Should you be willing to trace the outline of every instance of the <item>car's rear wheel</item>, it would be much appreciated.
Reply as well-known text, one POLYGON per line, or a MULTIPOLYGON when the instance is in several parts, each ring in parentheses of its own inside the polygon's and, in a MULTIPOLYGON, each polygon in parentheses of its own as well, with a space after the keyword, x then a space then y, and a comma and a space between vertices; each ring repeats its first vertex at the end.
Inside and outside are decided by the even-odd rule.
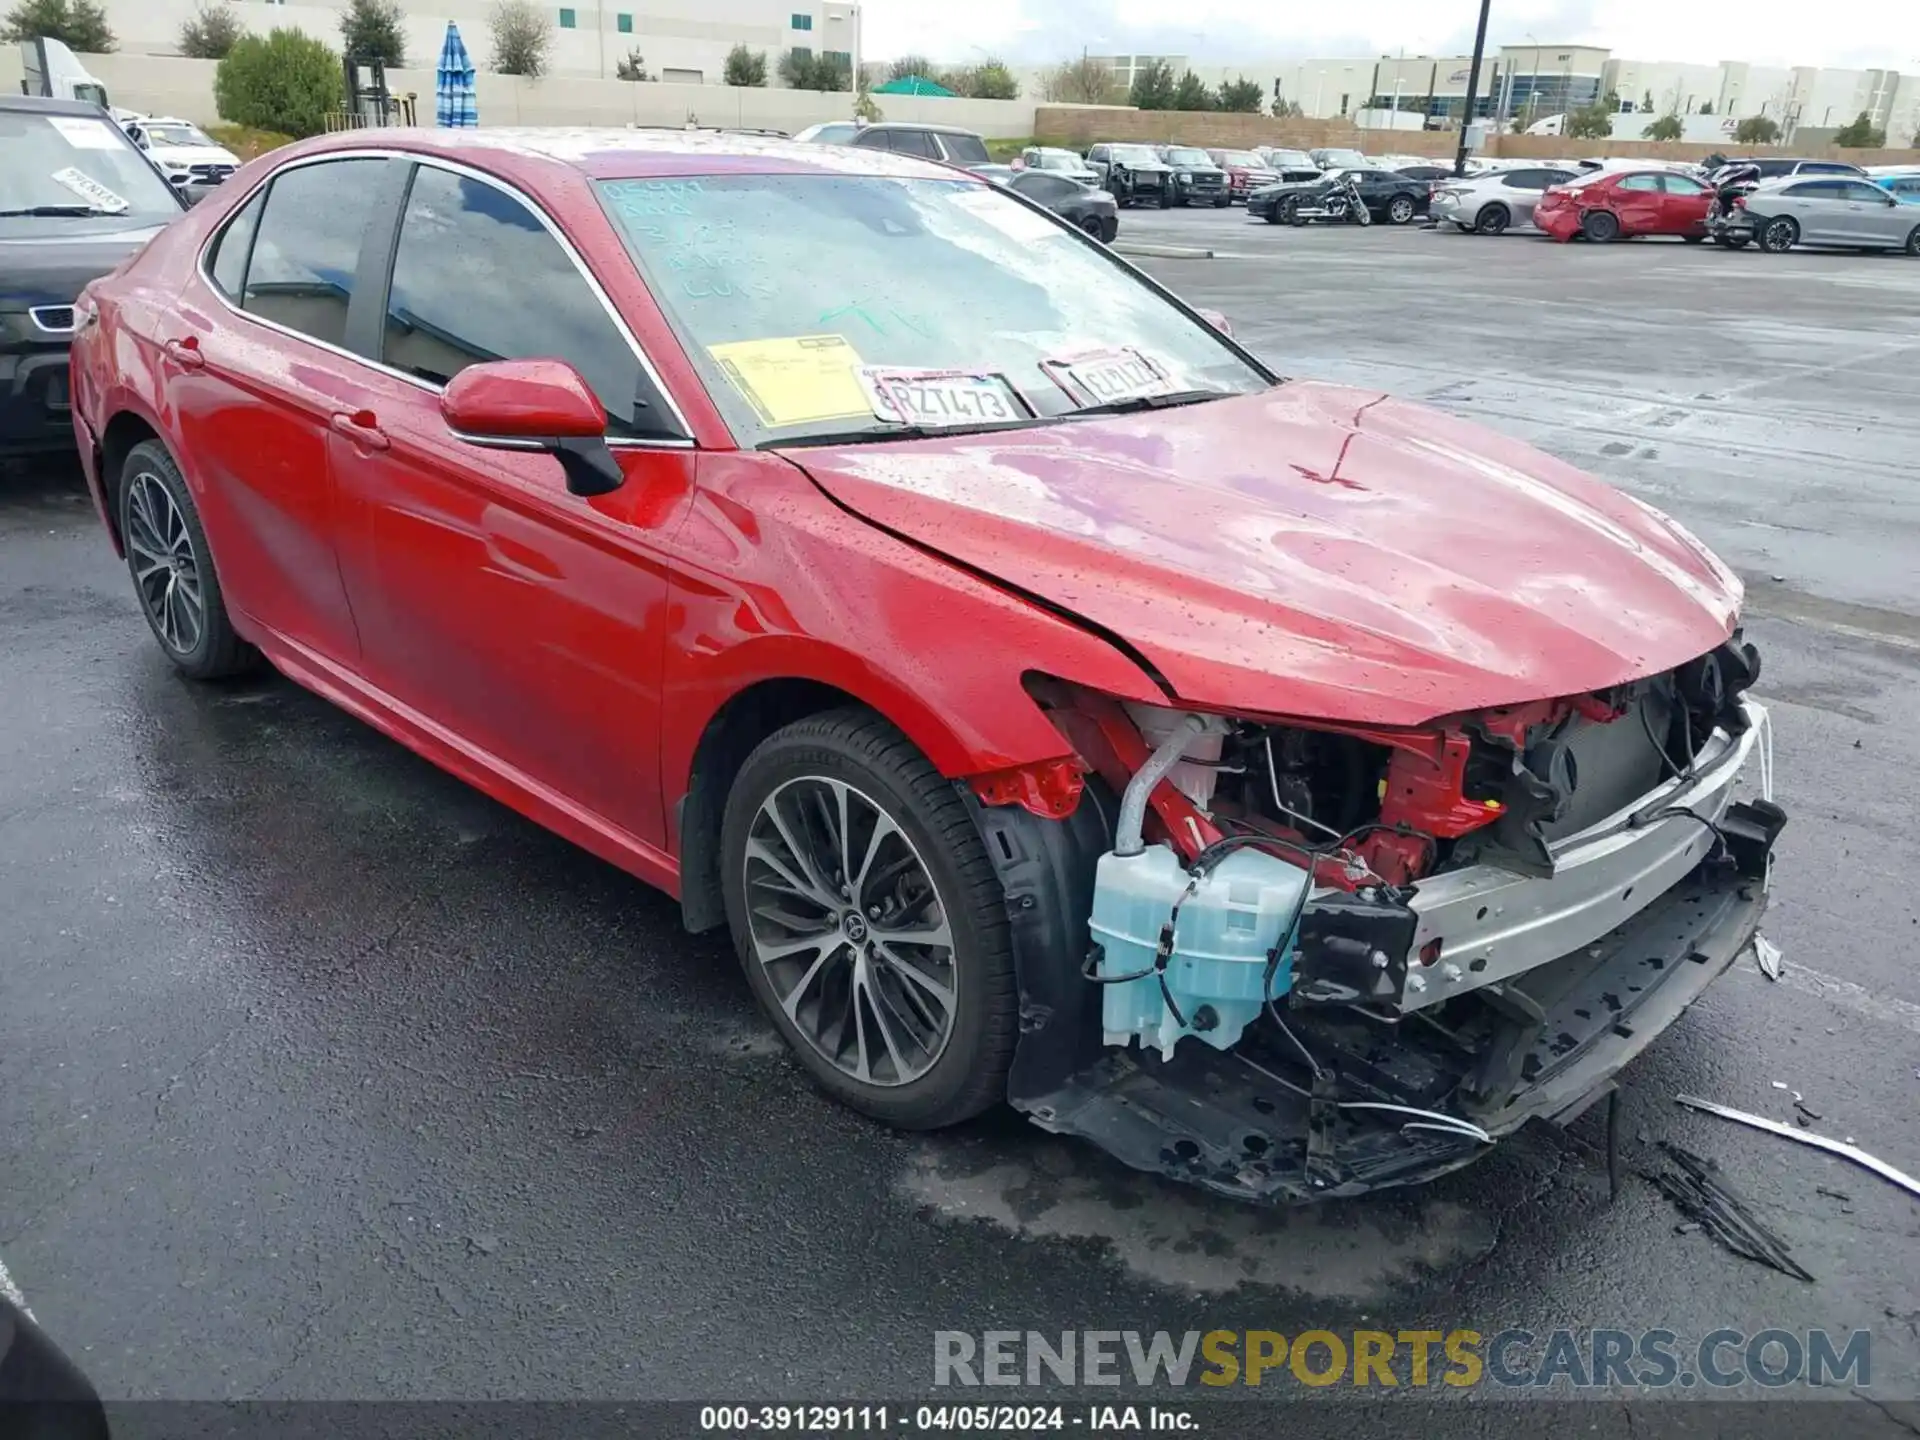
POLYGON ((1905 253, 1911 256, 1920 257, 1920 225, 1917 225, 1909 235, 1905 247, 1905 253))
POLYGON ((1693 234, 1682 236, 1684 242, 1688 244, 1702 244, 1707 237, 1703 235, 1693 234))
POLYGON ((1479 214, 1474 228, 1478 233, 1486 235, 1500 235, 1510 226, 1512 216, 1507 206, 1496 202, 1485 207, 1479 214))
POLYGON ((186 482, 165 446, 155 439, 133 446, 123 464, 118 486, 120 531, 138 600, 157 641, 174 666, 193 679, 214 680, 242 673, 258 665, 260 655, 233 631, 201 520, 186 482))
POLYGON ((1790 217, 1782 216, 1766 222, 1759 233, 1758 242, 1762 250, 1771 254, 1781 254, 1789 251, 1799 242, 1800 230, 1797 222, 1790 217))
POLYGON ((867 1115, 902 1128, 931 1129, 968 1119, 1001 1099, 1018 1029, 1018 1009, 1004 899, 971 816, 955 790, 895 728, 870 712, 850 708, 809 718, 775 733, 750 755, 729 795, 722 832, 723 880, 729 923, 753 993, 812 1077, 829 1094, 867 1115))
POLYGON ((1392 197, 1388 205, 1386 215, 1389 222, 1395 225, 1404 225, 1411 222, 1416 212, 1416 203, 1411 197, 1402 195, 1392 197))
POLYGON ((1596 243, 1608 243, 1617 239, 1621 233, 1619 219, 1609 211, 1597 210, 1588 213, 1582 220, 1582 232, 1589 241, 1596 243))

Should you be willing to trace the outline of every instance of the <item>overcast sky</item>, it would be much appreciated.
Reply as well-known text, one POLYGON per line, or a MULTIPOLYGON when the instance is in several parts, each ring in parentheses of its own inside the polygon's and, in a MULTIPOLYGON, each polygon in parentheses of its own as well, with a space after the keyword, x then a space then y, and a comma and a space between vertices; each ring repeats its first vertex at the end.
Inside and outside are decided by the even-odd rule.
MULTIPOLYGON (((941 60, 977 59, 982 48, 1015 63, 1046 64, 1086 48, 1096 53, 1171 53, 1214 64, 1249 59, 1469 53, 1478 12, 1475 0, 1352 0, 1325 7, 1268 0, 968 0, 962 4, 915 0, 865 0, 865 57, 879 60, 910 51, 941 60)), ((1920 0, 1836 0, 1727 6, 1704 0, 1495 0, 1488 40, 1490 50, 1504 43, 1582 43, 1609 47, 1617 58, 1709 64, 1736 59, 1758 64, 1882 67, 1920 74, 1920 0)))

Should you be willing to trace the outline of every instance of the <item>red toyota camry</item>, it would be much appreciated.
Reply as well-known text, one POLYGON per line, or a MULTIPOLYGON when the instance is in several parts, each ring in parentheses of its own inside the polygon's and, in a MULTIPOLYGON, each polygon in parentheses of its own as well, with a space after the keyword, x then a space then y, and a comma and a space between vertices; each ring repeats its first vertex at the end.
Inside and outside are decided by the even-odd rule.
POLYGON ((1534 224, 1561 243, 1578 236, 1598 243, 1643 236, 1674 236, 1696 243, 1706 238, 1706 223, 1713 192, 1704 182, 1670 169, 1600 171, 1546 191, 1535 208, 1534 224))
POLYGON ((325 137, 258 159, 81 299, 72 371, 76 434, 96 501, 164 656, 187 676, 213 682, 265 662, 526 815, 678 898, 690 929, 728 928, 754 994, 799 1060, 829 1093, 890 1124, 938 1127, 1006 1099, 1046 1128, 1086 1136, 1127 1161, 1248 1198, 1308 1198, 1421 1179, 1465 1163, 1529 1118, 1576 1114, 1755 939, 1779 826, 1738 581, 1675 522, 1521 443, 1374 393, 1278 377, 1208 320, 1067 224, 976 176, 878 151, 669 132, 401 131, 325 137))

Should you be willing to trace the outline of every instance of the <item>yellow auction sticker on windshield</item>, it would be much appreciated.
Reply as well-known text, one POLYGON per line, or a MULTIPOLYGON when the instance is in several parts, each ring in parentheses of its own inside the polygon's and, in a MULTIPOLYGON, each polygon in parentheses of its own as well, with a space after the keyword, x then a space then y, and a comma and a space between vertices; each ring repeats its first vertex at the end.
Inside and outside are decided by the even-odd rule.
POLYGON ((870 417, 871 407, 857 375, 862 360, 847 340, 838 333, 732 342, 707 347, 710 355, 767 426, 779 428, 830 420, 870 417))

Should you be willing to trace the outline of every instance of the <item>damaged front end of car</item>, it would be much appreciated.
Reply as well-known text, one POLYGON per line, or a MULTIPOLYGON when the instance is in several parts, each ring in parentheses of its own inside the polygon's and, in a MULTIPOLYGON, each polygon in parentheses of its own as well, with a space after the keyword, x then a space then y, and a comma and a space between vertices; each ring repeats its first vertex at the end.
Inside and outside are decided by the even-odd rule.
POLYGON ((1737 631, 1723 645, 1674 670, 1607 690, 1450 716, 1413 729, 1213 714, 1125 703, 1042 677, 1029 688, 1074 749, 1069 759, 973 779, 966 788, 1006 895, 1021 990, 1021 1036, 1009 1079, 1010 1102, 1046 1130, 1087 1137, 1127 1163, 1248 1200, 1299 1201, 1423 1181, 1465 1164, 1530 1119, 1571 1120, 1753 942, 1767 901, 1772 848, 1786 817, 1772 801, 1769 715, 1748 696, 1759 660, 1737 631))

